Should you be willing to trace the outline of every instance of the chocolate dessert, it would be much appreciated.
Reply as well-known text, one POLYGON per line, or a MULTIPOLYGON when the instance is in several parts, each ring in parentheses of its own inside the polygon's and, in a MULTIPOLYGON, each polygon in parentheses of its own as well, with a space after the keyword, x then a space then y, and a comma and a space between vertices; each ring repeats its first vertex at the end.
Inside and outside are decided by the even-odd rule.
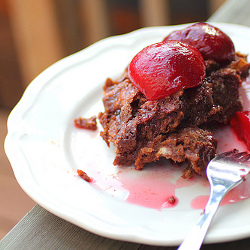
POLYGON ((215 156, 217 143, 216 139, 209 130, 210 125, 216 123, 227 124, 236 111, 242 110, 238 89, 242 82, 248 74, 248 71, 250 66, 246 60, 246 56, 236 53, 233 58, 230 54, 230 60, 225 60, 221 61, 211 58, 206 58, 203 54, 205 69, 205 74, 200 83, 195 86, 188 87, 182 86, 174 92, 157 99, 153 99, 147 98, 145 93, 132 82, 127 68, 122 76, 116 80, 107 79, 104 88, 104 93, 103 102, 105 111, 99 114, 99 119, 103 129, 101 135, 108 145, 114 143, 116 156, 114 160, 114 165, 129 165, 134 164, 136 169, 143 169, 146 163, 157 161, 161 156, 179 163, 187 161, 189 163, 187 168, 183 172, 183 178, 191 178, 194 172, 204 175, 208 162, 215 156))

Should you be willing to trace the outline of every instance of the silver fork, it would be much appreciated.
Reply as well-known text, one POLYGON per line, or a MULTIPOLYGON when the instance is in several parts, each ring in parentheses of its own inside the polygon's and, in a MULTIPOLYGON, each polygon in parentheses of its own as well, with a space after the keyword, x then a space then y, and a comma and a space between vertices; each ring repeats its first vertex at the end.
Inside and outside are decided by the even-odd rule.
POLYGON ((236 149, 220 154, 214 158, 210 161, 207 167, 207 176, 210 183, 210 196, 203 215, 198 223, 190 232, 180 246, 178 250, 190 249, 195 250, 200 248, 202 244, 209 226, 218 208, 221 201, 228 191, 240 184, 245 178, 247 174, 249 174, 250 169, 248 166, 250 163, 250 155, 246 152, 240 152, 236 149))

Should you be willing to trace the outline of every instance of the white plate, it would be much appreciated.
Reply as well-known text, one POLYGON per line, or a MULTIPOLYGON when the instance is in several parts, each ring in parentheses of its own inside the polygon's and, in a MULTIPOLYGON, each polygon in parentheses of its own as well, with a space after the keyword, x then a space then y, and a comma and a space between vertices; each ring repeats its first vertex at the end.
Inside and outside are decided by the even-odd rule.
MULTIPOLYGON (((196 184, 174 190, 180 202, 172 208, 156 209, 130 203, 124 200, 129 195, 127 189, 120 186, 117 176, 119 171, 126 173, 127 177, 136 180, 156 170, 151 166, 140 172, 114 167, 112 163, 114 156, 113 148, 108 148, 97 132, 90 132, 76 129, 73 124, 74 117, 82 116, 87 117, 98 114, 102 109, 102 87, 107 77, 115 78, 123 71, 132 58, 140 49, 149 44, 160 41, 170 32, 184 26, 146 28, 124 35, 105 39, 85 49, 58 62, 47 69, 34 80, 27 89, 21 100, 9 116, 8 125, 8 133, 5 143, 5 149, 14 171, 17 180, 26 193, 39 204, 56 215, 94 233, 110 238, 147 244, 162 245, 177 245, 182 241, 187 233, 196 223, 203 209, 193 209, 190 204, 195 197, 201 195, 208 195, 209 187, 198 177, 196 184), (95 182, 90 184, 75 175, 78 168, 87 172, 90 176, 95 174, 95 182), (100 180, 96 177, 100 174, 100 180)), ((234 240, 250 236, 250 198, 233 204, 221 206, 214 220, 206 239, 208 243, 234 240)), ((250 37, 250 29, 245 27, 220 23, 214 24, 228 34, 235 43, 236 49, 244 53, 250 53, 249 41, 250 37)), ((173 184, 179 178, 180 170, 173 174, 173 184)), ((239 143, 240 149, 245 147, 239 143)), ((155 168, 162 168, 158 164, 155 168)), ((149 185, 146 180, 145 187, 149 185)), ((249 186, 247 182, 245 189, 249 186)))

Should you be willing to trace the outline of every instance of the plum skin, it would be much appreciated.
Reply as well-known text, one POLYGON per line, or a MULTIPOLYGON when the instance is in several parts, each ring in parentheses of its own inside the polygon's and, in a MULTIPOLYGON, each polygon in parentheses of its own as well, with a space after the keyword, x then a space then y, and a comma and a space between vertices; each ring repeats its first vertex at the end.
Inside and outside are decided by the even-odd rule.
POLYGON ((201 84, 204 77, 205 77, 206 71, 205 63, 203 57, 197 49, 187 44, 185 44, 179 41, 166 41, 147 46, 143 49, 133 58, 128 67, 128 74, 132 84, 136 87, 145 95, 148 100, 156 100, 170 95, 176 92, 182 88, 188 88, 195 87, 201 84))
POLYGON ((228 36, 223 32, 219 29, 209 24, 205 23, 197 23, 180 30, 174 31, 165 37, 163 41, 172 40, 176 40, 181 41, 195 47, 200 51, 202 55, 205 60, 211 59, 221 63, 229 61, 234 60, 236 55, 234 45, 232 41, 229 36, 228 36))

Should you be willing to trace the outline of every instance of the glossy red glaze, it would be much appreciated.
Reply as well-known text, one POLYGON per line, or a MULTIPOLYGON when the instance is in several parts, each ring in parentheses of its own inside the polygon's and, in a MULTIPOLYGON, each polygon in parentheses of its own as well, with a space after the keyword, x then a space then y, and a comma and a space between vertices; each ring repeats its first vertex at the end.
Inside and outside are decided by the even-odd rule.
POLYGON ((233 117, 230 122, 231 125, 234 129, 239 139, 244 141, 246 144, 249 150, 250 150, 250 111, 238 111, 240 112, 236 112, 236 113, 233 117))
POLYGON ((197 49, 187 44, 185 44, 179 41, 167 41, 150 45, 141 50, 132 60, 128 68, 128 72, 131 82, 145 95, 148 100, 156 100, 170 95, 182 88, 191 88, 200 85, 206 73, 205 63, 203 57, 197 49))
POLYGON ((182 30, 178 30, 171 33, 162 41, 174 40, 178 40, 193 46, 197 48, 201 53, 205 60, 208 59, 212 59, 218 62, 223 62, 235 59, 235 50, 234 45, 231 39, 224 33, 219 29, 211 25, 204 23, 197 23, 182 30))

